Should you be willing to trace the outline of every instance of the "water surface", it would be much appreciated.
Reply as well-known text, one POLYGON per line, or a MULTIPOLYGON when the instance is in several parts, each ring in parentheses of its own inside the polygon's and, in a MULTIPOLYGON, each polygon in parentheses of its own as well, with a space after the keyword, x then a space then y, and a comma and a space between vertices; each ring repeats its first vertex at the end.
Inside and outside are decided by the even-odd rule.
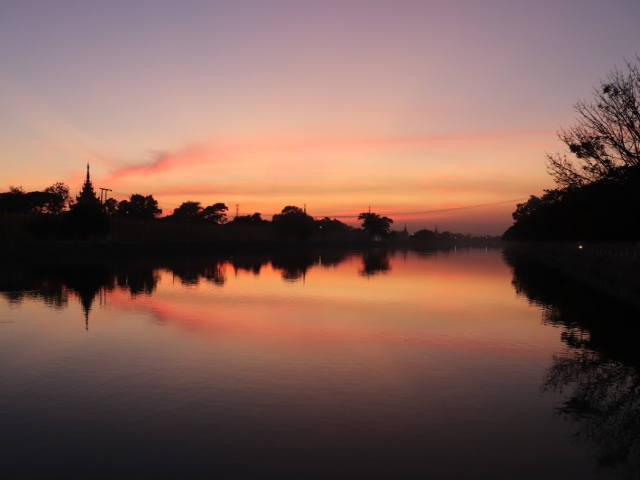
POLYGON ((8 478, 57 476, 65 478, 277 477, 282 478, 635 478, 638 473, 640 387, 633 339, 639 338, 636 313, 511 251, 477 249, 424 252, 312 252, 263 256, 34 265, 0 269, 0 469, 8 478))

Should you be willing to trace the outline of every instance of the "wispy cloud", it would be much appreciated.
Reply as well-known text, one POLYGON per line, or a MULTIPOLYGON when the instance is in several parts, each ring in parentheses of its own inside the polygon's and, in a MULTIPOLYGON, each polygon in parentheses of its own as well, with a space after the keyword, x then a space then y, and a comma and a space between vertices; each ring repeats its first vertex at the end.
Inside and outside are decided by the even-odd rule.
POLYGON ((400 151, 408 149, 439 150, 453 150, 457 152, 472 151, 480 146, 532 139, 553 135, 552 132, 541 130, 525 130, 521 131, 504 131, 426 135, 369 138, 363 137, 287 138, 282 136, 233 142, 224 142, 204 141, 181 148, 156 152, 151 154, 149 159, 123 166, 120 161, 111 162, 113 166, 107 180, 111 181, 135 177, 145 177, 188 167, 192 168, 203 165, 214 166, 221 164, 256 164, 266 157, 271 158, 275 155, 321 156, 330 162, 332 156, 357 151, 361 152, 380 151, 400 151))

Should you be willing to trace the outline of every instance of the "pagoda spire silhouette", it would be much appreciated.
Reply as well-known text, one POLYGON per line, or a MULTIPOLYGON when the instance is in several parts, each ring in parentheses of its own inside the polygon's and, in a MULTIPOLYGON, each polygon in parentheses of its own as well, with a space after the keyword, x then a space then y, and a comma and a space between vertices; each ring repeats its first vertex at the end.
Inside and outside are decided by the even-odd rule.
POLYGON ((87 162, 87 168, 86 179, 84 183, 80 193, 76 198, 77 204, 82 205, 98 205, 99 201, 97 197, 93 186, 90 177, 90 166, 87 162))

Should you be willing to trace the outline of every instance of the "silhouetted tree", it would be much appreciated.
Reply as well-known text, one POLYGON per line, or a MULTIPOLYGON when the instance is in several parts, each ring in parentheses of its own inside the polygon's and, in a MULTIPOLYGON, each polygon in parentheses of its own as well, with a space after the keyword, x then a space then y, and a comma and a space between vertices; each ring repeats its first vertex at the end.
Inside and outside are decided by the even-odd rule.
POLYGON ((20 213, 59 214, 64 210, 69 200, 69 188, 63 183, 57 183, 41 191, 37 191, 25 192, 22 187, 10 187, 8 192, 0 193, 0 211, 6 211, 20 213))
POLYGON ((115 198, 111 197, 106 200, 105 201, 103 206, 106 213, 106 214, 111 216, 117 214, 118 204, 117 200, 115 198))
POLYGON ((4 192, 0 194, 0 211, 16 213, 27 213, 31 211, 32 207, 27 196, 22 187, 15 187, 11 186, 8 192, 4 192))
POLYGON ((547 155, 547 169, 561 187, 579 187, 599 179, 612 178, 621 167, 639 167, 640 161, 640 66, 626 62, 626 73, 617 69, 611 72, 594 92, 594 102, 580 101, 574 105, 579 117, 575 125, 558 133, 559 138, 568 146, 569 152, 576 157, 577 161, 569 159, 563 154, 547 155))
POLYGON ((262 219, 260 213, 257 212, 251 215, 241 216, 236 216, 230 224, 236 226, 263 226, 269 223, 268 221, 262 219))
POLYGON ((423 229, 418 231, 413 234, 412 238, 417 241, 429 240, 433 240, 437 238, 435 232, 427 229, 423 229))
POLYGON ((576 158, 572 160, 561 154, 547 155, 547 169, 560 187, 547 191, 541 196, 531 196, 528 201, 517 205, 513 216, 515 223, 505 232, 503 239, 518 240, 640 241, 640 66, 627 63, 627 71, 613 70, 594 92, 594 100, 590 102, 581 101, 574 105, 579 117, 574 127, 559 132, 559 137, 576 158))
POLYGON ((354 229, 346 224, 336 219, 332 219, 328 217, 324 217, 324 218, 316 221, 316 225, 318 229, 322 230, 322 232, 344 232, 349 231, 354 229))
POLYGON ((385 216, 382 217, 378 214, 370 212, 366 212, 358 214, 358 220, 362 220, 362 228, 372 237, 378 235, 382 237, 387 237, 389 234, 393 220, 385 216))
POLYGON ((282 209, 281 213, 273 216, 272 222, 275 229, 283 235, 293 235, 301 239, 308 238, 313 233, 314 227, 314 219, 297 206, 287 206, 282 209))
POLYGON ((623 241, 637 241, 640 237, 640 168, 636 167, 621 168, 613 178, 600 179, 580 187, 547 190, 542 196, 531 196, 527 202, 518 205, 513 214, 515 222, 505 233, 503 237, 509 240, 524 239, 528 240, 623 241))
POLYGON ((145 196, 138 194, 132 194, 129 199, 119 202, 117 211, 119 216, 140 219, 150 219, 154 218, 162 213, 162 211, 158 206, 158 202, 151 195, 145 196))
POLYGON ((171 218, 178 221, 187 222, 197 222, 202 220, 201 213, 203 209, 200 202, 194 201, 186 201, 181 204, 178 208, 176 208, 171 216, 171 218))
POLYGON ((57 182, 44 190, 44 193, 48 195, 49 197, 44 206, 43 213, 60 214, 65 210, 70 200, 69 187, 65 184, 61 182, 57 182))
POLYGON ((228 207, 223 203, 215 203, 215 204, 208 206, 202 210, 201 214, 205 221, 216 224, 222 224, 226 223, 227 219, 226 211, 228 211, 228 207))

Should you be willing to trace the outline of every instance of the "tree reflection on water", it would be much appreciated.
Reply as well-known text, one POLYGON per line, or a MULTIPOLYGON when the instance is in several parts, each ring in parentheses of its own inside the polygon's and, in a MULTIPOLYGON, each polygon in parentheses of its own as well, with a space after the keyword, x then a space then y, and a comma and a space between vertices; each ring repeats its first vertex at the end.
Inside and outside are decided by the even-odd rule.
MULTIPOLYGON (((180 257, 163 260, 155 259, 141 259, 133 261, 106 261, 76 264, 28 264, 0 269, 0 295, 12 304, 19 304, 26 299, 38 299, 55 308, 67 307, 70 295, 78 298, 83 310, 87 324, 95 301, 102 298, 102 294, 117 289, 129 292, 132 296, 153 294, 159 281, 161 270, 169 271, 182 286, 196 286, 203 282, 222 287, 227 282, 226 267, 230 266, 234 272, 246 271, 258 276, 264 266, 269 265, 287 282, 303 281, 308 271, 314 267, 328 268, 337 265, 353 254, 345 251, 318 252, 314 251, 282 252, 270 255, 240 255, 236 257, 180 257)), ((369 266, 365 258, 365 271, 373 272, 385 267, 369 266)))
POLYGON ((363 267, 359 271, 360 275, 369 277, 370 276, 388 272, 391 270, 389 254, 389 250, 377 249, 366 252, 363 256, 363 267))
POLYGON ((513 270, 513 284, 518 294, 524 295, 529 301, 543 307, 543 322, 562 328, 561 338, 567 349, 554 357, 544 379, 542 391, 569 392, 566 401, 558 410, 559 414, 574 423, 576 439, 592 442, 595 447, 599 466, 619 467, 632 478, 637 478, 640 473, 640 353, 637 347, 640 330, 639 313, 634 310, 550 269, 540 262, 511 250, 506 250, 504 257, 513 270))
MULTIPOLYGON (((640 472, 640 352, 637 346, 640 330, 639 313, 634 310, 550 269, 540 262, 511 250, 505 250, 504 257, 513 272, 512 282, 516 292, 543 309, 543 323, 559 328, 565 349, 553 358, 545 374, 542 391, 564 392, 567 398, 557 413, 573 423, 576 438, 593 443, 600 466, 618 467, 634 479, 640 472)), ((181 285, 190 286, 206 283, 218 288, 226 284, 229 272, 245 271, 258 276, 266 267, 276 271, 285 282, 302 282, 312 269, 331 268, 349 259, 353 259, 359 275, 367 277, 391 271, 392 251, 374 249, 361 253, 339 251, 319 252, 283 252, 272 255, 243 255, 221 258, 181 258, 160 260, 142 259, 126 262, 105 261, 88 265, 21 265, 15 268, 3 267, 0 271, 0 295, 14 305, 26 299, 37 299, 55 308, 65 308, 71 296, 78 298, 88 323, 90 313, 104 293, 117 289, 129 292, 133 296, 154 294, 162 271, 169 271, 181 285)))

